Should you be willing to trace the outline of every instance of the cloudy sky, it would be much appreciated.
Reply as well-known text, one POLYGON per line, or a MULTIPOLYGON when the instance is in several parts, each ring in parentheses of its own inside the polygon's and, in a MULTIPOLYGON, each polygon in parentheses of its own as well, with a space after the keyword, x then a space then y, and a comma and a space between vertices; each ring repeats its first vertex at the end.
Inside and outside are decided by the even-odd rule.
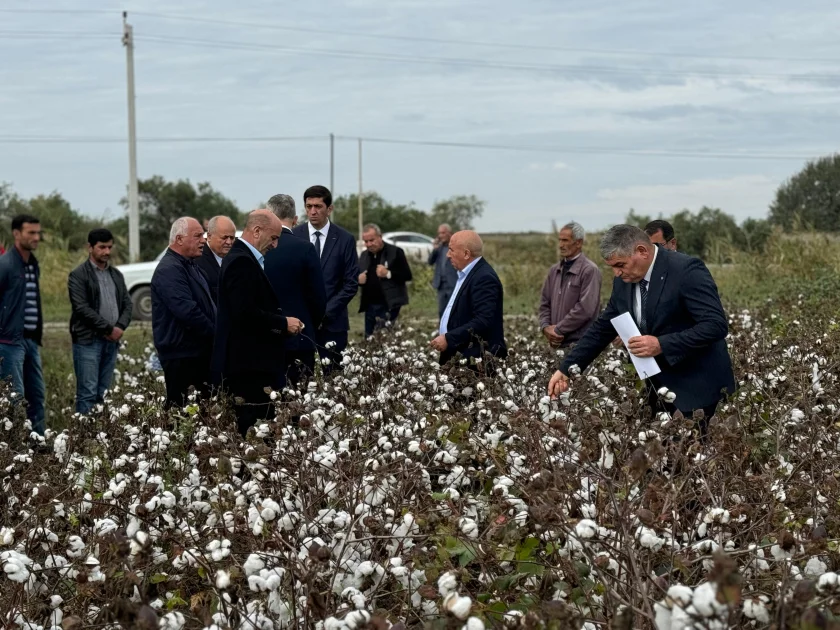
POLYGON ((125 51, 120 42, 122 10, 127 10, 135 33, 139 175, 207 181, 246 210, 278 191, 298 196, 311 183, 329 183, 329 133, 337 134, 335 192, 348 193, 358 188, 356 136, 364 139, 364 186, 393 201, 425 207, 454 194, 476 194, 488 203, 478 228, 488 231, 545 230, 555 221, 577 220, 593 230, 622 220, 630 207, 652 216, 710 204, 741 218, 763 216, 777 186, 810 158, 836 150, 840 126, 839 5, 833 1, 730 0, 698 2, 566 0, 356 0, 283 3, 261 0, 238 3, 199 0, 102 2, 74 0, 28 3, 6 0, 0 6, 0 178, 24 196, 58 190, 76 207, 92 216, 118 216, 127 178, 125 51), (202 141, 195 138, 252 140, 202 141))

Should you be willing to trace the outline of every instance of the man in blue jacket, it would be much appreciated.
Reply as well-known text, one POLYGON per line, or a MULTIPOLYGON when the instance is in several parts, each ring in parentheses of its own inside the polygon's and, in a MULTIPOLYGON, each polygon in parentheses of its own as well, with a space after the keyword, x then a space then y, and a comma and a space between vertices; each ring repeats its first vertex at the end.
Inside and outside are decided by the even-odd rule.
POLYGON ((700 426, 702 430, 725 394, 735 392, 735 383, 727 345, 728 323, 714 280, 702 261, 652 244, 648 235, 636 226, 618 225, 607 231, 601 241, 601 254, 615 275, 611 298, 606 308, 560 365, 550 380, 548 391, 553 398, 567 390, 572 365, 584 371, 615 337, 616 332, 610 320, 626 312, 632 316, 641 334, 628 340, 628 349, 635 357, 654 357, 662 372, 647 381, 648 402, 654 411, 680 411, 688 417, 698 410, 702 410, 706 419, 700 426), (677 396, 672 403, 657 397, 657 391, 664 386, 677 396))
POLYGON ((37 248, 41 234, 39 219, 29 215, 17 215, 12 220, 12 232, 14 239, 14 246, 0 258, 0 378, 11 381, 13 388, 27 402, 27 415, 33 430, 43 435, 45 428, 45 388, 39 348, 42 340, 43 322, 39 284, 40 274, 38 262, 33 253, 37 248))
POLYGON ((171 227, 169 247, 157 266, 151 281, 153 338, 164 372, 166 387, 166 408, 183 405, 190 387, 206 392, 210 381, 210 367, 215 329, 216 310, 206 278, 195 263, 202 253, 205 242, 204 230, 196 218, 184 217, 176 220, 171 227))
POLYGON ((315 347, 311 336, 316 334, 317 326, 323 319, 326 305, 326 295, 320 262, 314 246, 294 236, 292 229, 296 226, 297 218, 294 199, 290 195, 279 194, 271 197, 266 206, 277 216, 282 225, 282 231, 276 247, 265 254, 265 272, 277 297, 283 313, 300 319, 304 326, 304 334, 286 336, 284 340, 283 369, 287 382, 294 388, 305 387, 314 372, 315 365, 314 358, 315 347))
POLYGON ((331 192, 325 186, 312 186, 305 191, 303 196, 308 223, 295 227, 293 231, 296 236, 312 243, 320 260, 327 299, 325 314, 317 329, 315 336, 325 377, 341 367, 341 352, 347 347, 349 327, 348 305, 357 292, 359 271, 355 240, 351 234, 329 220, 333 210, 331 192))

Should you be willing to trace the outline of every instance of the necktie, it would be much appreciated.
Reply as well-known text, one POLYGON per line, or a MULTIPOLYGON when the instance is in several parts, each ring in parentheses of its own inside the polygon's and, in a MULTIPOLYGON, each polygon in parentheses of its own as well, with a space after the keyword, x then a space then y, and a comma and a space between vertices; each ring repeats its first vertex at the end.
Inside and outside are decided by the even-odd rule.
POLYGON ((641 328, 643 333, 646 328, 646 312, 648 281, 642 278, 639 283, 641 302, 640 329, 641 328))
POLYGON ((318 255, 319 259, 321 256, 321 241, 320 241, 322 234, 320 231, 315 231, 314 233, 316 240, 315 245, 316 251, 318 255))

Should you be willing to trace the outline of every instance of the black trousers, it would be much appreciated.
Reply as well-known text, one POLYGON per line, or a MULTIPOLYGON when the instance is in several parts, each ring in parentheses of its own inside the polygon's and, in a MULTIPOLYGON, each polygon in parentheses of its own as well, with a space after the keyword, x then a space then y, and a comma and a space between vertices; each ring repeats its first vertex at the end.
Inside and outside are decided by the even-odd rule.
POLYGON ((314 350, 285 351, 283 363, 283 372, 285 375, 286 383, 295 389, 306 386, 309 380, 313 377, 315 370, 315 365, 314 350))
POLYGON ((377 331, 385 327, 389 323, 395 322, 399 315, 401 308, 401 305, 390 310, 386 304, 367 304, 365 312, 365 339, 371 336, 377 331))
POLYGON ((198 358, 188 358, 172 359, 160 362, 164 372, 166 391, 166 400, 165 405, 166 409, 184 406, 190 385, 206 395, 209 391, 210 373, 210 357, 200 357, 198 358))
POLYGON ((224 388, 226 392, 232 399, 233 407, 237 420, 237 428, 240 434, 244 436, 249 428, 273 415, 273 406, 269 394, 264 390, 268 387, 277 390, 282 388, 276 375, 262 372, 243 372, 226 378, 224 382, 224 388))
POLYGON ((322 370, 325 378, 334 372, 342 370, 341 362, 342 358, 341 353, 347 347, 348 341, 348 331, 335 332, 319 329, 316 335, 316 340, 318 344, 318 353, 321 359, 329 358, 330 362, 327 366, 322 363, 322 370), (335 342, 335 345, 328 349, 326 347, 329 342, 335 342))

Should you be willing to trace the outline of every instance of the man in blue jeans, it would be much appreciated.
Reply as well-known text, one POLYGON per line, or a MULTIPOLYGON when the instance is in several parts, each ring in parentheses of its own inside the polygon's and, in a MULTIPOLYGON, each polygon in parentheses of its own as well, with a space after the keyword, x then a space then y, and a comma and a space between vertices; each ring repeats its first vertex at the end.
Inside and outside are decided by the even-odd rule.
POLYGON ((131 320, 132 302, 126 287, 122 273, 109 263, 114 242, 112 233, 105 228, 92 230, 88 236, 89 258, 69 274, 68 289, 72 310, 70 328, 73 344, 73 358, 76 377, 76 411, 87 415, 95 405, 104 401, 104 392, 110 388, 116 362, 120 339, 131 320))
POLYGON ((45 388, 39 349, 42 338, 43 323, 39 284, 40 273, 37 260, 33 253, 40 241, 41 230, 38 218, 30 215, 17 215, 12 220, 13 247, 0 258, 0 379, 10 380, 15 391, 27 404, 26 412, 33 430, 43 435, 45 428, 45 388))

